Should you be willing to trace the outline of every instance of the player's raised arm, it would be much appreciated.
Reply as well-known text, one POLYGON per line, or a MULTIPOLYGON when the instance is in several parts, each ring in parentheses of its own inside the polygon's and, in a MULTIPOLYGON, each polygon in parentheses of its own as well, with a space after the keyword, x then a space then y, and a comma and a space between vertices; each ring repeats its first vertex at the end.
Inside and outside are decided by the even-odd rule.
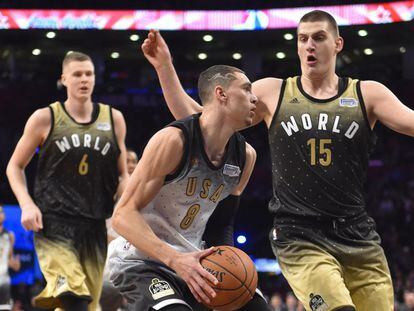
POLYGON ((260 122, 264 120, 268 128, 270 127, 273 117, 278 105, 280 94, 282 92, 283 80, 276 78, 264 78, 253 82, 252 88, 253 92, 257 97, 258 99, 256 110, 252 125, 258 124, 260 122))
POLYGON ((147 38, 142 45, 142 50, 148 61, 152 64, 156 71, 161 85, 166 102, 171 112, 176 119, 181 119, 190 115, 201 111, 202 107, 185 92, 181 84, 173 65, 171 55, 167 45, 159 31, 151 30, 149 33, 147 38))
POLYGON ((215 292, 204 279, 210 280, 213 284, 218 282, 212 275, 203 269, 200 263, 201 258, 213 252, 211 249, 189 253, 180 253, 157 237, 154 232, 142 216, 140 212, 158 193, 163 185, 166 176, 175 172, 181 162, 184 152, 184 138, 180 129, 169 127, 158 132, 149 142, 144 151, 143 155, 129 181, 125 191, 122 195, 113 215, 112 222, 113 228, 133 245, 150 256, 159 260, 177 272, 179 276, 185 280, 196 298, 200 301, 210 302, 209 297, 215 297, 215 292))

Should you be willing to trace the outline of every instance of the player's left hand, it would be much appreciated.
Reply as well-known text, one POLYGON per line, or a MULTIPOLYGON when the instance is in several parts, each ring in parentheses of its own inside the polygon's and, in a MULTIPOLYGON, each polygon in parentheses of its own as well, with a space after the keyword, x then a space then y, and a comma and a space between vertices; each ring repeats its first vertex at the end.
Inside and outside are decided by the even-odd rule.
POLYGON ((170 52, 168 47, 165 41, 161 35, 158 30, 150 30, 147 37, 144 41, 141 48, 145 56, 149 62, 153 65, 155 69, 157 69, 163 66, 172 62, 170 52))
POLYGON ((197 301, 201 303, 210 303, 210 299, 216 296, 215 292, 208 282, 212 284, 218 284, 218 280, 203 268, 200 263, 201 259, 213 253, 215 248, 210 248, 205 250, 196 252, 186 253, 182 253, 172 261, 170 267, 175 270, 178 275, 186 282, 197 301))

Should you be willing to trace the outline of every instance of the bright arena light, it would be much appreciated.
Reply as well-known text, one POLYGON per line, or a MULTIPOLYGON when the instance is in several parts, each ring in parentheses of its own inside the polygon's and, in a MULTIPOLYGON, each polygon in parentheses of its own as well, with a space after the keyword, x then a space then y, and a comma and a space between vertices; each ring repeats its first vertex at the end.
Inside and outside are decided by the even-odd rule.
POLYGON ((211 42, 213 40, 213 36, 211 35, 204 35, 203 38, 204 41, 207 42, 211 42))
POLYGON ((198 56, 199 59, 202 60, 206 59, 207 58, 207 54, 205 53, 199 53, 198 56))
POLYGON ((247 240, 245 236, 243 235, 239 235, 237 238, 237 242, 240 244, 242 244, 246 243, 247 240))
POLYGON ((138 37, 140 36, 136 34, 132 34, 130 37, 130 40, 133 41, 138 41, 140 37, 138 37))
POLYGON ((235 53, 232 55, 233 59, 238 60, 242 58, 242 54, 238 53, 235 53))
POLYGON ((277 52, 276 55, 277 58, 280 59, 284 59, 286 56, 287 55, 283 52, 277 52))
POLYGON ((368 35, 368 32, 366 30, 362 29, 358 31, 358 35, 362 37, 364 37, 368 35))
POLYGON ((32 52, 33 55, 37 56, 41 54, 41 50, 36 48, 37 49, 33 49, 32 52))
POLYGON ((373 50, 369 48, 365 48, 367 49, 364 49, 364 54, 367 55, 372 55, 373 54, 373 50))
POLYGON ((56 33, 52 31, 48 32, 47 31, 46 36, 47 38, 51 39, 56 37, 56 33))
POLYGON ((119 58, 120 54, 117 52, 112 52, 111 54, 111 58, 115 59, 119 58))

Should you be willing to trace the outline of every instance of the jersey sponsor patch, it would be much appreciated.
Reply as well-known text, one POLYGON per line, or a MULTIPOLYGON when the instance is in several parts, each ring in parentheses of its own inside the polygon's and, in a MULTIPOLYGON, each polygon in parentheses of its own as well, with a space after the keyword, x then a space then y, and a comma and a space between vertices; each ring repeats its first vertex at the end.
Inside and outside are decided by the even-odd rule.
POLYGON ((339 101, 339 105, 342 107, 356 107, 358 104, 358 100, 354 98, 340 98, 339 101))
POLYGON ((329 306, 328 305, 320 295, 311 293, 310 296, 310 300, 309 305, 312 311, 327 311, 329 306))
POLYGON ((108 131, 112 128, 111 127, 110 123, 106 122, 98 122, 97 125, 97 129, 103 131, 108 131))
POLYGON ((241 171, 239 167, 234 165, 226 164, 225 163, 223 170, 223 174, 232 177, 236 177, 240 175, 241 171))
POLYGON ((158 278, 154 278, 151 282, 151 285, 149 286, 149 290, 154 300, 156 300, 162 298, 166 296, 172 295, 175 293, 174 291, 169 284, 169 283, 163 280, 159 280, 158 278))

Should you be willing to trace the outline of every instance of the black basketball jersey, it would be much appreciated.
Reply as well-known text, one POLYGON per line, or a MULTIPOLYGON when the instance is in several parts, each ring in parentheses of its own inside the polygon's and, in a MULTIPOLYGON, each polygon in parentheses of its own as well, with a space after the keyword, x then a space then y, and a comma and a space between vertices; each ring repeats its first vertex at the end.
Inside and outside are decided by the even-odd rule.
POLYGON ((311 97, 303 89, 300 82, 300 77, 292 77, 283 82, 278 106, 269 129, 269 141, 271 154, 274 196, 269 205, 270 211, 276 216, 293 217, 298 215, 305 216, 314 216, 331 218, 336 217, 349 217, 361 214, 365 211, 365 204, 363 190, 370 151, 373 145, 374 137, 368 121, 362 96, 359 81, 346 78, 340 78, 338 94, 331 98, 322 100, 311 97))
POLYGON ((118 183, 118 159, 120 152, 115 135, 111 109, 108 105, 98 104, 94 105, 94 110, 91 122, 82 124, 75 121, 66 111, 63 104, 57 102, 50 105, 52 120, 52 128, 46 141, 39 151, 39 157, 38 168, 35 183, 35 199, 36 203, 44 214, 55 214, 63 216, 81 216, 86 218, 99 219, 107 218, 113 213, 114 197, 118 183))

